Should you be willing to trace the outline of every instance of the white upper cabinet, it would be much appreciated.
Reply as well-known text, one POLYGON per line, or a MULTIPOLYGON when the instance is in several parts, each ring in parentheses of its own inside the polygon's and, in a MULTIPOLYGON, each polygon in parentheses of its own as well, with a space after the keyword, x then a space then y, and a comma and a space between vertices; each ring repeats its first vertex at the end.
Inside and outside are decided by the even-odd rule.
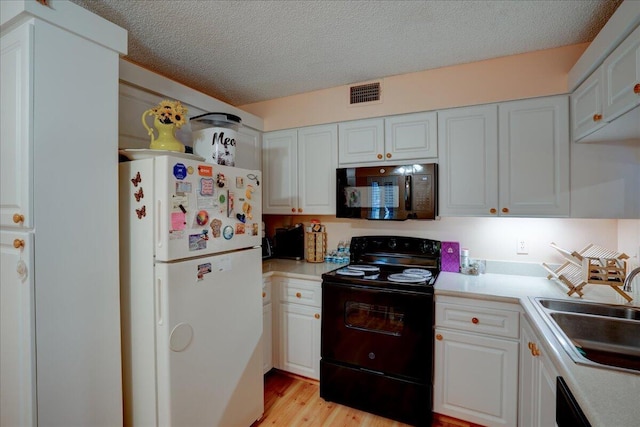
POLYGON ((599 68, 586 80, 576 90, 571 96, 573 136, 575 142, 603 127, 607 123, 603 119, 603 110, 602 93, 603 89, 602 78, 602 68, 599 68))
POLYGON ((557 96, 499 103, 499 191, 500 213, 511 216, 569 216, 570 206, 569 171, 569 105, 567 96, 557 96))
POLYGON ((394 116, 390 117, 352 121, 339 124, 339 163, 342 167, 357 164, 393 164, 406 161, 419 161, 437 157, 437 112, 418 113, 394 116))
POLYGON ((340 123, 338 124, 339 134, 339 165, 353 164, 384 160, 384 119, 375 119, 362 120, 340 123))
POLYGON ((263 169, 264 191, 263 214, 318 214, 335 215, 335 185, 337 161, 337 125, 333 124, 266 133, 263 137, 263 169))
POLYGON ((602 65, 604 78, 603 114, 606 121, 611 121, 633 108, 640 105, 640 27, 638 27, 624 42, 609 55, 602 65))
POLYGON ((442 216, 568 216, 570 207, 569 200, 569 155, 568 104, 566 95, 447 110, 438 113, 439 173, 439 211, 442 216))
POLYGON ((498 150, 497 105, 485 105, 482 106, 459 108, 438 112, 439 192, 439 211, 442 216, 497 214, 498 200, 498 150))

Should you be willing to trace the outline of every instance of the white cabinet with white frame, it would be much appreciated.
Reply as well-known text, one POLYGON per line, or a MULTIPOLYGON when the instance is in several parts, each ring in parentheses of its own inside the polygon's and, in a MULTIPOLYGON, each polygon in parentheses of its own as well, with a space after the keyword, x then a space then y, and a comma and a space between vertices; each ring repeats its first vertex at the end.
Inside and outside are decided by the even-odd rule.
POLYGON ((280 277, 273 280, 275 292, 276 287, 278 294, 276 309, 277 327, 276 347, 277 361, 276 367, 282 370, 306 377, 318 380, 320 365, 321 323, 320 319, 321 307, 321 283, 314 281, 280 277))
POLYGON ((523 216, 560 217, 569 215, 569 156, 568 101, 566 96, 556 96, 445 110, 438 113, 439 177, 440 215, 445 216, 523 216))
POLYGON ((261 339, 263 358, 263 373, 266 373, 273 368, 273 330, 272 325, 273 323, 272 318, 273 314, 272 291, 272 286, 271 277, 263 278, 262 298, 263 302, 263 331, 261 339))
POLYGON ((571 96, 572 134, 575 142, 591 134, 605 125, 606 121, 603 118, 603 110, 602 93, 603 89, 602 68, 599 68, 586 80, 577 88, 571 96))
POLYGON ((521 337, 519 387, 519 425, 530 427, 548 427, 555 426, 556 404, 556 379, 558 373, 533 329, 529 324, 525 314, 521 314, 521 337))
POLYGON ((498 302, 471 300, 461 298, 440 296, 436 295, 436 319, 434 361, 434 412, 488 426, 517 426, 519 306, 498 302))
POLYGON ((126 31, 70 2, 56 2, 53 8, 30 1, 0 2, 1 73, 0 212, 1 310, 0 425, 122 425, 122 400, 118 241, 118 164, 117 147, 119 54, 126 54, 126 31))
POLYGON ((263 134, 263 179, 264 183, 263 214, 310 214, 335 215, 335 187, 337 160, 337 124, 307 127, 303 128, 271 132, 263 134))
POLYGON ((604 89, 603 102, 603 113, 605 121, 611 121, 640 104, 640 26, 625 39, 605 60, 602 66, 604 89))
POLYGON ((407 161, 418 162, 437 157, 437 112, 421 112, 417 113, 339 123, 339 166, 374 164, 394 164, 407 161))
POLYGON ((565 217, 569 216, 570 205, 569 174, 569 107, 568 96, 559 96, 539 98, 500 103, 498 120, 499 128, 499 192, 500 214, 511 216, 526 216, 565 217))
POLYGON ((472 215, 470 216, 497 214, 498 200, 498 149, 497 104, 451 109, 438 112, 439 192, 439 213, 443 216, 472 215))

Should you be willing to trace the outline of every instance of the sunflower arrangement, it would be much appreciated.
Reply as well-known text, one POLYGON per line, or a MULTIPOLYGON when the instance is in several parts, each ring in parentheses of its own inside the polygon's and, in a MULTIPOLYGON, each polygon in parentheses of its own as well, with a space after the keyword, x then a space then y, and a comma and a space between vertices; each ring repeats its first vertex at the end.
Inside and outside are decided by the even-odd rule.
POLYGON ((178 128, 182 127, 186 122, 186 114, 189 110, 181 104, 180 101, 174 101, 162 100, 159 105, 149 110, 162 124, 174 124, 178 128))

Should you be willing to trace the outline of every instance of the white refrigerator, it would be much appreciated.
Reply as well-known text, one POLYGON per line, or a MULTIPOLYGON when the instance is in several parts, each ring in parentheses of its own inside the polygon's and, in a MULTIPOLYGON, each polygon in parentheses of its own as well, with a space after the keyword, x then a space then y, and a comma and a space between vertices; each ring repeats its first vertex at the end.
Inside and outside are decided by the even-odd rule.
POLYGON ((175 153, 163 155, 141 149, 130 161, 120 163, 120 210, 121 294, 123 358, 124 424, 136 426, 232 426, 247 427, 262 416, 264 408, 261 339, 262 329, 261 209, 261 173, 256 171, 205 163, 190 155, 175 153))

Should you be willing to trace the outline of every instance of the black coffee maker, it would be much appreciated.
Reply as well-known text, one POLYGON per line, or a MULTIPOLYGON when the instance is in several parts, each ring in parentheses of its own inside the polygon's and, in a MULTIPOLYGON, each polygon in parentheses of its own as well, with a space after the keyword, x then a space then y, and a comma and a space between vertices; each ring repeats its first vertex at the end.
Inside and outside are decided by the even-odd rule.
POLYGON ((287 228, 276 228, 275 233, 273 250, 275 258, 280 258, 300 260, 304 259, 304 225, 300 223, 287 228))

